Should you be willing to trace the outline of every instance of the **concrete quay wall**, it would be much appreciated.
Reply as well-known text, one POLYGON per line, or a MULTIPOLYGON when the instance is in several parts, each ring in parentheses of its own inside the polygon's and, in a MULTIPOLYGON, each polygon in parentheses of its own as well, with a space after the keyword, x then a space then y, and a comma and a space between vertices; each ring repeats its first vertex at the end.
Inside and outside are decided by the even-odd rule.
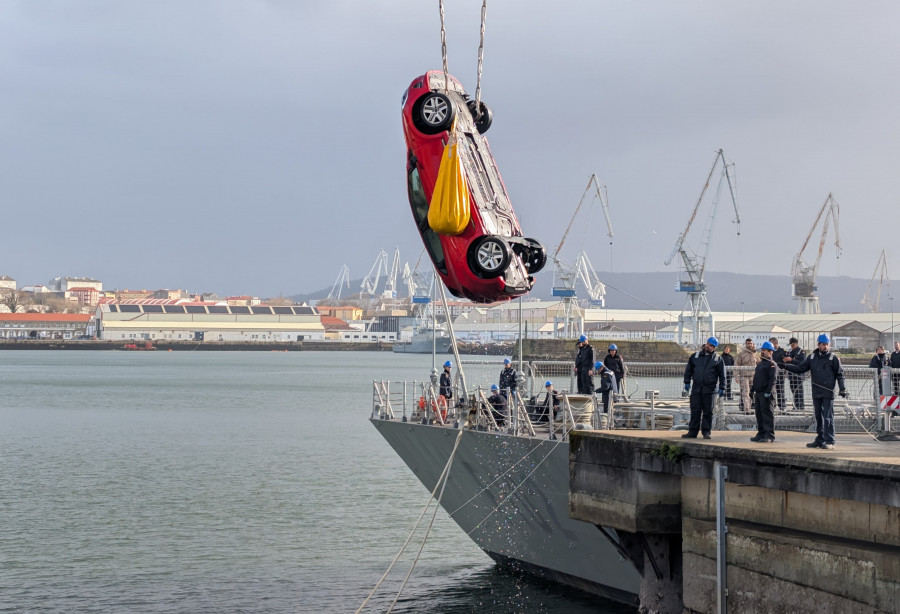
POLYGON ((747 432, 714 432, 712 441, 682 440, 676 432, 611 431, 573 433, 570 442, 570 516, 615 531, 621 553, 629 558, 642 575, 641 602, 645 612, 715 612, 717 608, 715 463, 727 466, 728 478, 724 491, 727 532, 727 607, 730 612, 789 612, 793 614, 829 612, 900 612, 900 442, 877 442, 866 436, 842 436, 835 451, 805 449, 809 434, 778 433, 778 444, 751 444, 747 432))

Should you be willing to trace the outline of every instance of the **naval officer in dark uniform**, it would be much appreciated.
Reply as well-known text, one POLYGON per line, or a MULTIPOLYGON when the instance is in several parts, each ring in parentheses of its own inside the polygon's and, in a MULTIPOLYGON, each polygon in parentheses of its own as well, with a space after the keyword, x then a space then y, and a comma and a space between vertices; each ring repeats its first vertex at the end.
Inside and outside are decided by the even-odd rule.
POLYGON ((777 385, 778 375, 778 367, 772 357, 776 347, 770 342, 763 342, 760 350, 761 358, 756 367, 750 393, 753 400, 757 425, 757 434, 749 440, 753 442, 769 443, 774 442, 774 419, 773 404, 775 400, 773 392, 777 385))
POLYGON ((685 393, 690 392, 690 405, 691 415, 688 432, 682 435, 682 438, 696 438, 699 430, 704 439, 711 439, 712 414, 717 388, 719 397, 724 396, 726 380, 724 363, 715 351, 718 341, 716 337, 710 337, 700 350, 693 354, 688 361, 684 374, 684 387, 685 393))

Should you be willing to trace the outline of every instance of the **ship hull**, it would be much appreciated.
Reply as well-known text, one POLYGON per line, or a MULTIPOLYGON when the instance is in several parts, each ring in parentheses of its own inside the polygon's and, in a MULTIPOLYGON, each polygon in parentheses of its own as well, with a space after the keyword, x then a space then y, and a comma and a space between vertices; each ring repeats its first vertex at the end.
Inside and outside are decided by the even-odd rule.
POLYGON ((451 341, 449 337, 439 335, 435 341, 430 335, 422 335, 420 336, 414 336, 413 340, 409 342, 398 342, 393 345, 393 352, 398 353, 407 353, 430 354, 434 351, 437 354, 447 354, 450 348, 451 341))
MULTIPOLYGON (((616 550, 594 525, 571 519, 568 513, 568 444, 557 440, 513 436, 501 433, 465 430, 455 453, 441 505, 476 544, 498 563, 511 565, 531 574, 622 602, 637 605, 640 577, 631 564, 620 557, 616 550)), ((371 419, 375 427, 428 490, 433 490, 452 452, 459 431, 451 428, 407 422, 371 419)))

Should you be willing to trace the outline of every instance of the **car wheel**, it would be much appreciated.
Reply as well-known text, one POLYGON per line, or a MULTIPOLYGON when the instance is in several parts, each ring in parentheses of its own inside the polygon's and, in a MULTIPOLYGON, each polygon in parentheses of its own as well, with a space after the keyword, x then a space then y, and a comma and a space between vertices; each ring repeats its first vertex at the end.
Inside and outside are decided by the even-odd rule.
POLYGON ((474 100, 469 100, 467 103, 467 107, 475 123, 476 128, 480 134, 484 134, 490 127, 492 123, 492 112, 489 106, 482 101, 479 105, 480 115, 476 109, 476 104, 474 100))
POLYGON ((429 92, 421 97, 417 102, 413 110, 413 120, 417 129, 424 134, 436 134, 447 130, 451 127, 456 116, 456 111, 451 101, 446 95, 435 92, 429 92))
POLYGON ((509 265, 511 257, 509 246, 502 238, 491 236, 485 236, 473 242, 469 249, 469 262, 471 270, 478 276, 485 279, 496 278, 503 274, 509 265))
POLYGON ((525 242, 529 244, 529 255, 528 260, 525 264, 530 274, 534 274, 543 269, 547 261, 547 255, 544 246, 536 240, 528 238, 524 238, 525 242))

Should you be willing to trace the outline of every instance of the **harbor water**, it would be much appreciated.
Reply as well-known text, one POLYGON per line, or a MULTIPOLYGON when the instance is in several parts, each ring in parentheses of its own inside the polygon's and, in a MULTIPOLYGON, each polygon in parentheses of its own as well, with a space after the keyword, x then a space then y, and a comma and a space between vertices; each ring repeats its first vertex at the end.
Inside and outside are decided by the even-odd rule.
MULTIPOLYGON (((0 351, 0 612, 211 612, 355 612, 397 554, 428 499, 428 494, 368 421, 374 379, 426 379, 433 363, 430 355, 332 352, 200 352, 0 351)), ((634 611, 586 594, 498 569, 441 510, 410 579, 394 607, 394 612, 597 612, 614 613, 634 611)), ((363 611, 384 613, 393 601, 419 547, 419 537, 363 611)))

